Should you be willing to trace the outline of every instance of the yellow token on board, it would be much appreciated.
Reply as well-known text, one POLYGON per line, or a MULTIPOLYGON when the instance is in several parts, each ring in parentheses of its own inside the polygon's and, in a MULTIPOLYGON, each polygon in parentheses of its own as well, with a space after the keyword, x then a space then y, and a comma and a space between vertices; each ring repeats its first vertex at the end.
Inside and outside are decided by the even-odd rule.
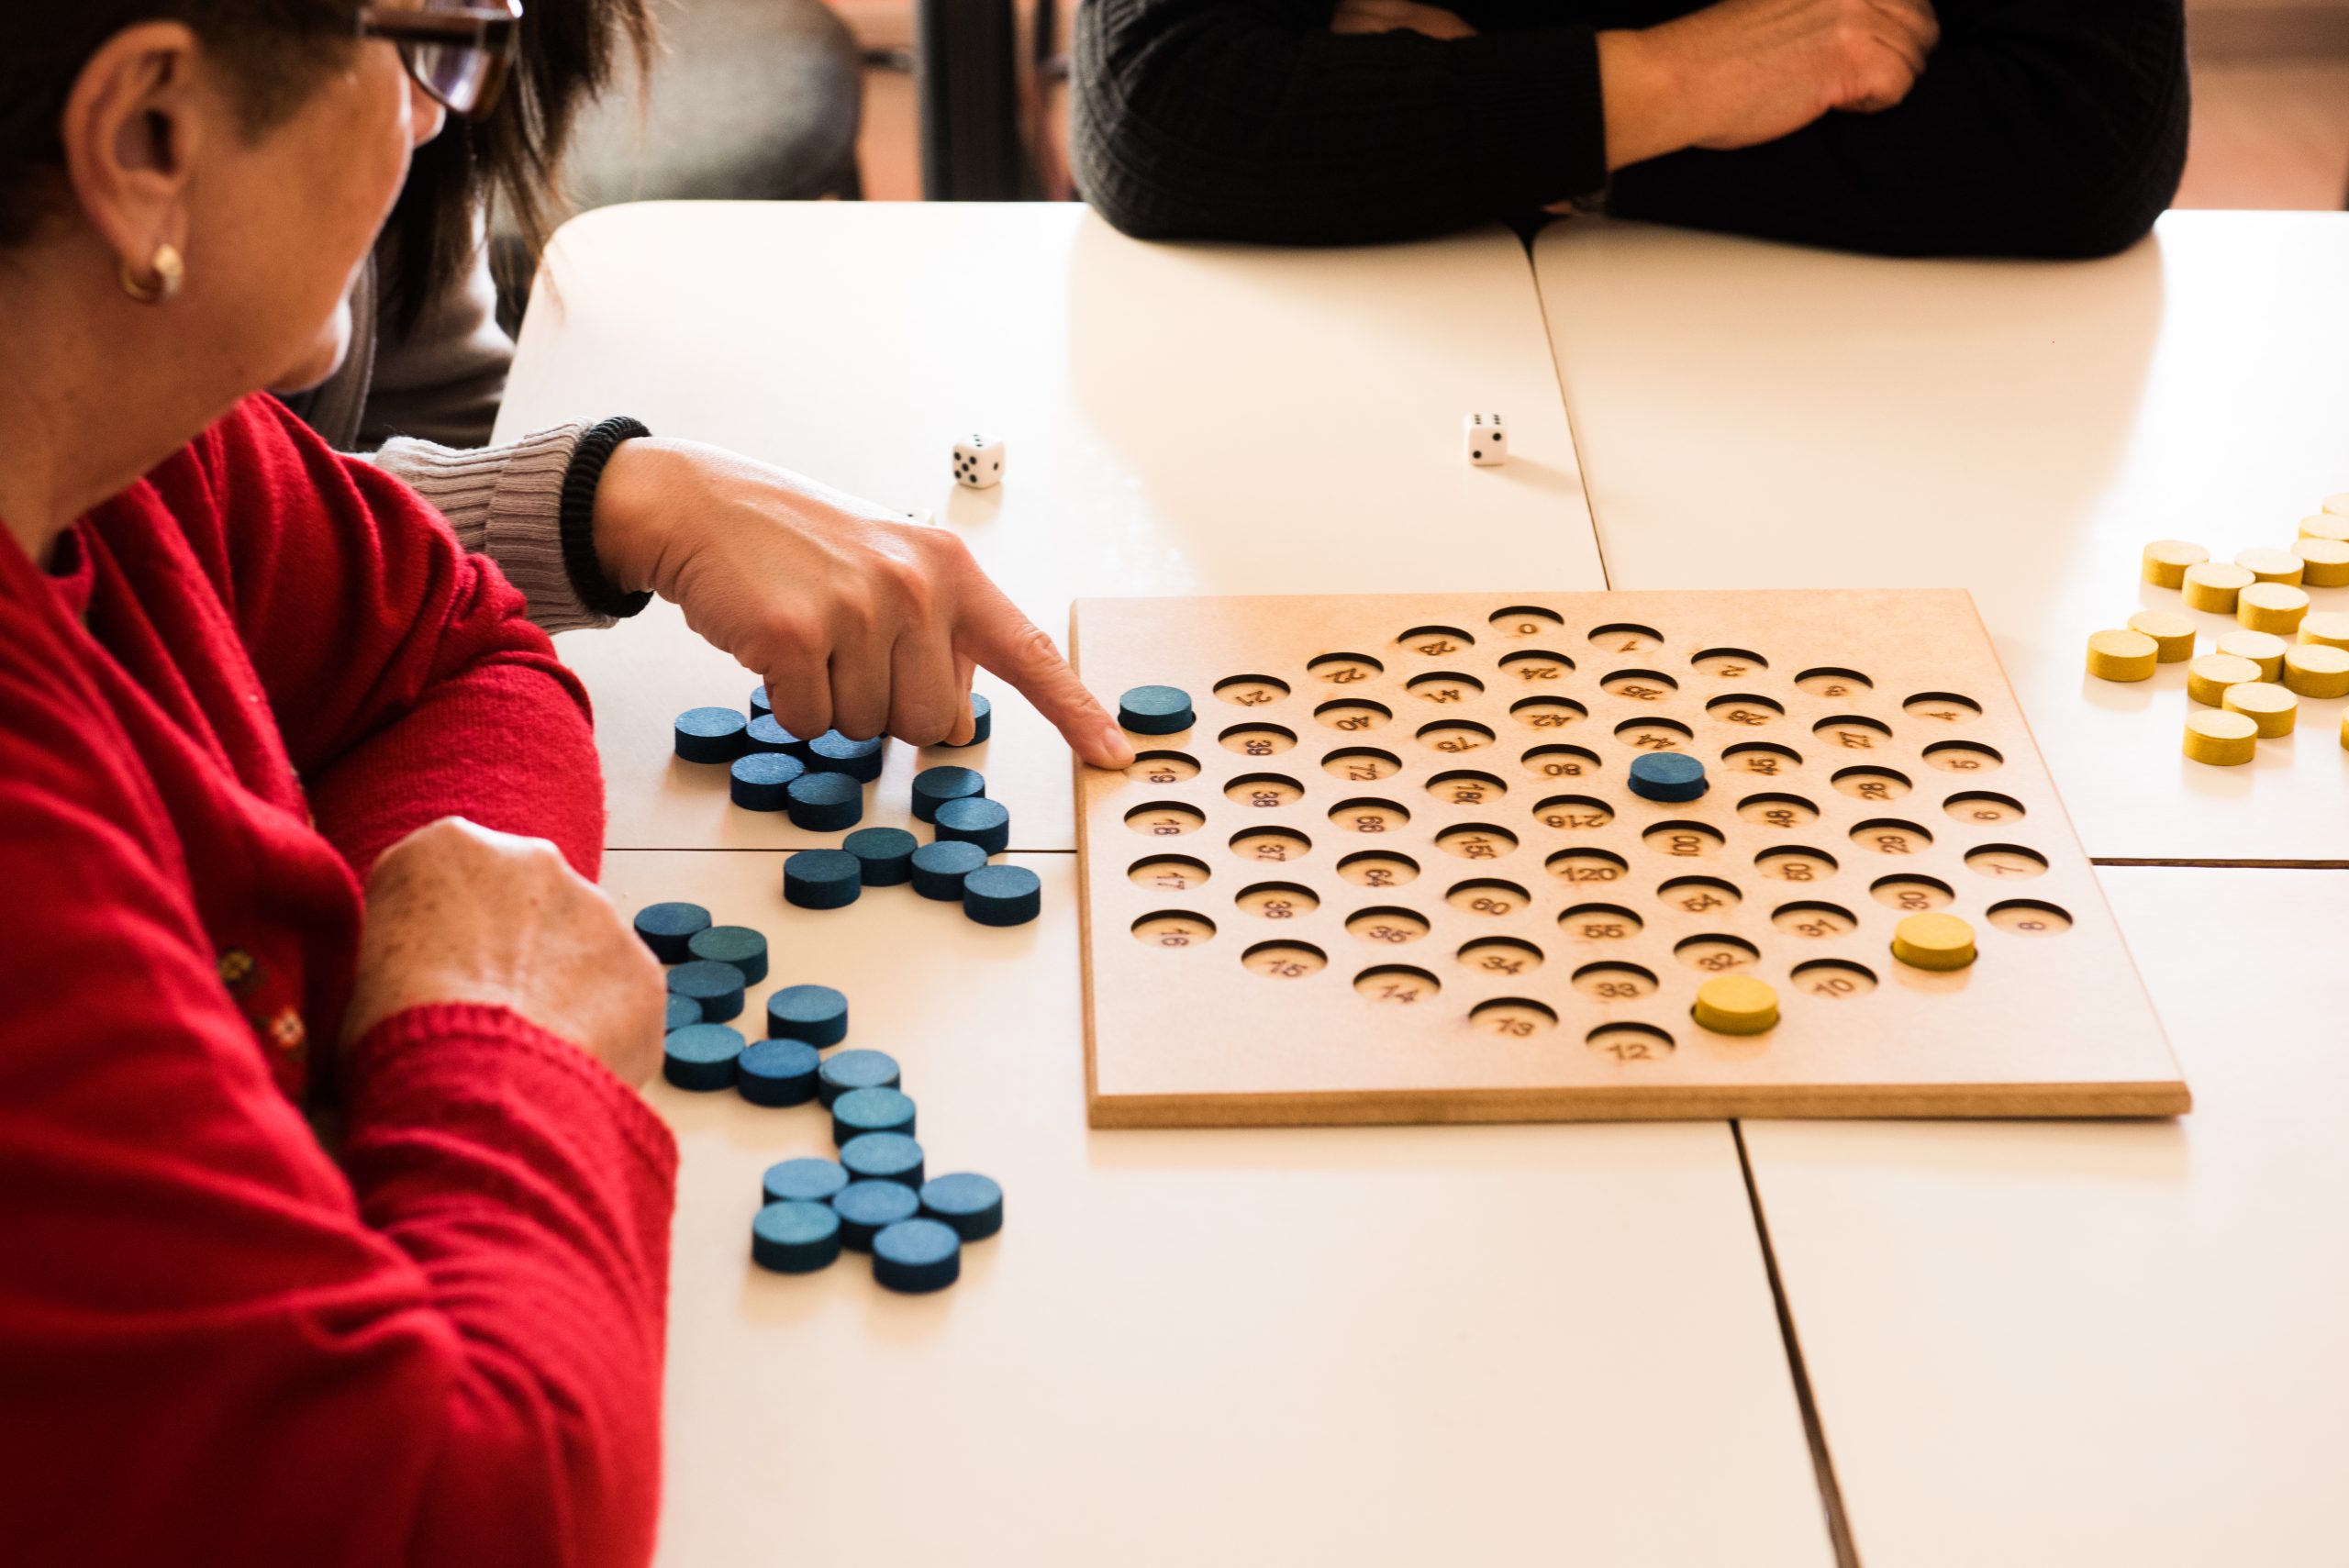
MULTIPOLYGON (((2329 538, 2304 538, 2295 541, 2294 550, 2305 562, 2303 585, 2317 587, 2349 586, 2349 543, 2329 538)), ((2348 525, 2349 518, 2335 519, 2348 525)))
POLYGON ((2280 677, 2283 655, 2290 645, 2286 639, 2272 633, 2238 628, 2219 636, 2214 644, 2214 652, 2247 660, 2258 667, 2260 681, 2273 682, 2280 677))
POLYGON ((1963 918, 1943 913, 1920 913, 1906 917, 1898 923, 1890 948, 1896 960, 1915 968, 1932 971, 1953 971, 1971 965, 1977 957, 1973 929, 1963 918))
POLYGON ((2188 541, 2168 539, 2154 541, 2145 547, 2143 554, 2142 575, 2143 581, 2157 586, 2175 588, 2181 586, 2183 574, 2188 568, 2209 561, 2209 551, 2202 547, 2188 541))
POLYGON ((2209 613, 2234 614, 2240 591, 2254 584, 2255 579, 2249 570, 2230 564, 2208 562, 2186 568, 2182 578, 2183 602, 2188 608, 2209 613))
POLYGON ((2302 581, 2305 565, 2304 559, 2290 550, 2268 549, 2253 549, 2239 552, 2235 559, 2235 564, 2252 572, 2258 582, 2299 585, 2302 581))
POLYGON ((2323 645, 2304 645, 2292 648, 2285 655, 2282 683, 2289 689, 2302 697, 2324 699, 2349 695, 2349 651, 2323 645))
POLYGON ((2230 686, 2223 695, 2223 710, 2240 714, 2254 720, 2259 738, 2272 739, 2291 733, 2297 720, 2298 698, 2290 690, 2278 684, 2264 682, 2230 686))
POLYGON ((2210 765, 2238 765, 2251 762, 2255 754, 2257 729, 2254 722, 2243 715, 2221 711, 2189 714, 2185 724, 2183 752, 2188 759, 2210 765))
POLYGON ((2156 659, 2163 663, 2184 662, 2193 656, 2198 627, 2190 617, 2176 611, 2142 610, 2129 617, 2128 628, 2152 638, 2157 647, 2156 659))
POLYGON ((2287 584, 2263 582, 2247 585, 2238 592, 2237 617, 2240 624, 2249 629, 2284 635, 2294 633, 2311 606, 2309 596, 2303 589, 2287 584))
POLYGON ((2110 629, 2095 632, 2088 638, 2086 664, 2088 673, 2097 678, 2116 682, 2135 682, 2149 679, 2154 673, 2160 647, 2153 637, 2135 630, 2110 629))
POLYGON ((2260 679, 2260 668, 2250 660, 2225 654, 2215 653, 2199 656, 2189 662, 2188 668, 2188 693, 2190 700, 2216 708, 2221 704, 2224 690, 2231 685, 2254 682, 2260 679))
POLYGON ((2301 519, 2299 528, 2299 538, 2317 539, 2349 543, 2349 514, 2334 513, 2328 510, 2301 519))
POLYGON ((2299 629, 2298 639, 2300 644, 2328 646, 2349 649, 2349 613, 2329 611, 2312 613, 2304 619, 2299 629))
POLYGON ((1780 1017, 1775 991, 1769 984, 1750 975, 1718 975, 1704 982, 1698 990, 1691 1016, 1699 1026, 1720 1034, 1751 1035, 1765 1032, 1776 1024, 1780 1017))

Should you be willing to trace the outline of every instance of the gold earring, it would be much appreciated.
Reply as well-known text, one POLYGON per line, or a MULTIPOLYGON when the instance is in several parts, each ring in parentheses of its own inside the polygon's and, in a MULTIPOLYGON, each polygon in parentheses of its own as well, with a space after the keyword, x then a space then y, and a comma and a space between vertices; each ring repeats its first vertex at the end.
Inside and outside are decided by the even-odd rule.
POLYGON ((134 275, 126 261, 118 266, 119 282, 126 294, 138 303, 150 305, 169 301, 179 293, 184 280, 184 264, 181 253, 170 243, 162 243, 156 248, 150 263, 155 280, 146 284, 134 275))

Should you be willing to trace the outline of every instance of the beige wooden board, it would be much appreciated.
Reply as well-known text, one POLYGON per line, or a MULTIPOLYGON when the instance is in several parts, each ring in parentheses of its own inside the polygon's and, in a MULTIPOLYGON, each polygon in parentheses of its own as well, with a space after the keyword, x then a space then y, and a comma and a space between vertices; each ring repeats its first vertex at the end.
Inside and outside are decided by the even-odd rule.
MULTIPOLYGON (((2349 215, 2171 212, 2146 242, 2111 260, 2080 262, 1886 260, 1585 218, 1552 226, 1536 241, 1538 276, 1613 587, 1965 586, 1974 594, 2091 855, 2123 859, 2349 860, 2349 754, 2338 743, 2343 702, 2310 703, 2294 737, 2263 744, 2253 764, 2214 769, 2182 758, 2183 668, 2167 665, 2143 685, 2114 685, 2084 673, 2085 639, 2144 607, 2177 608, 2177 594, 2139 583, 2139 551, 2154 539, 2192 539, 2225 561, 2246 548, 2288 546, 2299 518, 2349 484, 2342 370, 2349 356, 2349 215)), ((2319 608, 2349 608, 2349 590, 2315 590, 2319 608)), ((2226 618, 2199 616, 2205 648, 2226 618)))
MULTIPOLYGON (((1057 635, 1075 595, 1466 589, 1495 578, 1598 587, 1604 582, 1524 247, 1499 227, 1408 246, 1305 251, 1130 241, 1074 204, 646 204, 599 209, 566 225, 548 252, 498 425, 506 437, 562 420, 631 413, 661 434, 716 442, 896 508, 925 509, 960 536, 1028 616, 1057 635), (974 428, 1006 439, 1006 481, 983 492, 952 484, 950 444, 974 428), (1504 413, 1514 450, 1505 467, 1473 468, 1462 455, 1462 418, 1473 409, 1504 413), (1448 548, 1462 528, 1477 531, 1475 553, 1448 548)), ((740 703, 751 679, 702 644, 671 606, 656 606, 635 627, 562 639, 607 722, 598 727, 616 845, 692 848, 815 843, 780 817, 729 816, 705 781, 680 778, 669 761, 669 720, 690 705, 740 703)), ((1021 847, 1073 849, 1065 750, 995 682, 1001 735, 985 766, 1021 847)), ((873 795, 873 822, 904 822, 901 773, 873 795)))
POLYGON ((2341 1017, 2339 934, 2349 928, 2349 873, 2316 870, 2104 868, 2099 873, 2197 1092, 2195 1115, 2172 1123, 2028 1125, 1745 1122, 1742 1134, 1861 1562, 1874 1568, 2204 1567, 2226 1562, 2314 1568, 2348 1562, 2349 1343, 2340 1329, 2349 1283, 2349 1145, 2339 1126, 2349 1077, 2341 1017))
POLYGON ((783 906, 775 852, 612 853, 603 881, 624 909, 684 897, 769 934, 779 984, 826 981, 851 997, 852 1043, 897 1056, 933 1168, 983 1170, 1006 1186, 1006 1230, 968 1249, 962 1282, 932 1297, 890 1296, 856 1254, 811 1277, 763 1273, 747 1257, 762 1171, 776 1159, 832 1152, 821 1113, 652 1085, 648 1097, 678 1135, 683 1157, 673 1247, 661 1562, 681 1568, 937 1562, 949 1564, 1410 1568, 1453 1561, 1827 1567, 1832 1559, 1732 1138, 1718 1124, 1099 1132, 1085 1126, 1075 857, 1021 857, 1043 881, 1043 917, 1030 927, 994 931, 896 887, 822 914, 783 906))
POLYGON ((1094 1119, 1097 1126, 1746 1115, 2146 1115, 2184 1111, 2188 1093, 1979 622, 1963 592, 1759 591, 1081 601, 1074 626, 1080 671, 1097 692, 1163 683, 1192 693, 1198 722, 1149 745, 1198 767, 1174 784, 1100 770, 1082 774, 1094 1119), (1783 1019, 1769 1034, 1737 1040, 1697 1028, 1689 1015, 1699 983, 1720 972, 1757 976, 1777 990, 1783 1019), (1939 906, 1974 925, 1981 961, 1954 973, 1910 969, 1887 951, 1904 913, 1939 906), (1645 801, 1625 787, 1641 732, 1705 762, 1712 787, 1694 804, 1645 801), (1365 851, 1407 857, 1387 886, 1350 881, 1346 862, 1365 851), (1232 750, 1226 730, 1294 733, 1294 748, 1261 757, 1232 750), (1216 688, 1246 674, 1286 684, 1286 695, 1242 706, 1216 688), (1586 799, 1591 826, 1552 826, 1559 798, 1586 799), (1771 744, 1768 774, 1739 770, 1732 748, 1771 744), (1367 702, 1392 715, 1371 728, 1331 728, 1367 702), (1399 770, 1369 783, 1353 776, 1366 748, 1399 770), (1800 882, 1768 875, 1795 849, 1814 858, 1800 882), (1295 888, 1267 915, 1256 885, 1295 888), (1468 946, 1499 937, 1520 944, 1509 954, 1468 946), (1456 803, 1464 770, 1483 799, 1456 803))

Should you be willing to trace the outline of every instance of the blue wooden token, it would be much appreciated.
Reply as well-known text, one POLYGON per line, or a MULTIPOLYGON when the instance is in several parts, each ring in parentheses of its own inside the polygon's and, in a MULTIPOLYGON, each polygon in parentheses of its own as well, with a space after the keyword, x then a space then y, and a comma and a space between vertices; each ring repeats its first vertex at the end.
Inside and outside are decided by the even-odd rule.
POLYGON ((896 1059, 885 1052, 868 1049, 854 1049, 838 1053, 823 1063, 818 1073, 817 1095, 820 1103, 828 1108, 842 1095, 859 1089, 901 1087, 900 1067, 896 1059))
POLYGON ((1008 847, 1009 832, 1009 813, 1000 803, 979 795, 949 801, 938 806, 933 818, 936 839, 941 841, 959 841, 973 843, 988 854, 1003 852, 1008 847))
POLYGON ((698 763, 728 762, 743 754, 747 744, 748 719, 739 710, 718 707, 698 707, 679 715, 674 722, 674 751, 679 759, 698 763))
POLYGON ((984 925, 1001 927, 1017 926, 1035 919, 1041 909, 1041 880, 1033 871, 1016 865, 986 865, 971 872, 964 881, 963 902, 965 912, 972 920, 984 925))
POLYGON ((780 988, 770 995, 766 1004, 769 1038, 797 1039, 820 1048, 831 1046, 845 1039, 849 1026, 849 1006, 846 997, 835 988, 818 984, 799 984, 780 988))
POLYGON ((1703 763, 1698 758, 1676 752, 1646 752, 1634 759, 1630 766, 1628 782, 1631 792, 1648 799, 1674 803, 1692 801, 1705 794, 1709 786, 1703 763))
POLYGON ((751 691, 747 706, 748 713, 752 720, 771 714, 772 707, 765 686, 762 684, 753 687, 751 691))
POLYGON ((861 783, 870 783, 880 778, 884 763, 885 739, 852 740, 833 729, 807 742, 807 759, 810 769, 844 774, 861 783))
POLYGON ((828 1203, 780 1202, 766 1205, 754 1218, 752 1231, 752 1258, 760 1266, 778 1273, 801 1273, 818 1271, 837 1260, 841 1249, 841 1221, 828 1203))
POLYGON ((900 1090, 890 1086, 852 1089, 840 1095, 831 1103, 835 1143, 843 1145, 856 1138, 874 1133, 916 1134, 916 1103, 900 1090))
POLYGON ((766 977, 769 966, 768 942, 763 934, 752 929, 740 926, 714 926, 689 938, 688 951, 693 960, 729 963, 740 972, 745 984, 755 984, 766 977))
POLYGON ((1196 721, 1189 695, 1179 688, 1163 685, 1146 685, 1130 689, 1120 697, 1119 720, 1121 728, 1134 733, 1158 735, 1177 733, 1191 728, 1196 721))
POLYGON ((923 1184, 918 1194, 922 1213, 951 1227, 964 1242, 985 1239, 1000 1230, 1003 1221, 1003 1194, 1000 1185, 991 1178, 977 1173, 953 1173, 933 1178, 923 1184))
POLYGON ((807 755, 807 741, 791 732, 767 713, 753 717, 746 728, 746 744, 751 752, 785 755, 800 762, 804 768, 807 755))
POLYGON ((729 767, 729 799, 738 806, 751 810, 767 812, 785 810, 789 804, 788 787, 805 773, 804 764, 793 757, 772 751, 751 753, 736 760, 729 767))
POLYGON ((673 1031, 664 1040, 663 1077, 678 1088, 697 1091, 721 1090, 732 1084, 744 1043, 740 1032, 719 1023, 697 1023, 673 1031))
POLYGON ((859 860, 863 884, 866 886, 900 885, 911 880, 913 854, 920 845, 913 834, 902 828, 877 827, 852 831, 842 841, 842 850, 859 860))
POLYGON ((960 1274, 961 1240, 951 1228, 934 1219, 913 1218, 887 1227, 873 1239, 875 1281, 886 1288, 902 1293, 918 1294, 941 1290, 953 1284, 960 1274))
POLYGON ((741 972, 729 963, 696 960, 680 964, 667 973, 669 992, 692 998, 701 1005, 703 1021, 720 1024, 740 1015, 743 1008, 745 983, 741 972))
POLYGON ((949 801, 984 795, 985 792, 985 779, 977 771, 966 767, 941 765, 922 770, 912 779, 911 791, 912 812, 918 821, 934 822, 939 806, 949 801))
POLYGON ((853 1180, 891 1180, 918 1189, 924 1179, 924 1156, 920 1144, 908 1135, 884 1132, 862 1134, 841 1146, 840 1162, 853 1180))
POLYGON ((707 909, 692 903, 670 902, 649 905, 634 917, 634 929, 662 963, 683 962, 687 958, 690 937, 710 926, 713 919, 707 909))
POLYGON ((861 1181, 850 1184, 829 1200, 841 1222, 842 1245, 852 1251, 870 1251, 877 1231, 918 1216, 921 1202, 912 1188, 896 1181, 861 1181))
POLYGON ((862 787, 855 779, 840 773, 810 773, 787 784, 786 807, 792 824, 813 832, 838 832, 854 827, 863 816, 863 801, 862 787))
POLYGON ((666 996, 663 1034, 703 1020, 700 1003, 692 997, 679 995, 672 993, 666 996))
POLYGON ((987 863, 987 852, 977 845, 964 841, 944 840, 918 847, 911 860, 911 880, 914 890, 923 897, 943 901, 960 901, 967 875, 987 863))
POLYGON ((953 743, 941 742, 945 749, 960 749, 983 743, 991 738, 991 702, 983 695, 973 693, 970 699, 974 721, 974 730, 971 740, 957 746, 953 743))
POLYGON ((737 1065, 736 1087, 744 1099, 766 1106, 784 1106, 803 1104, 815 1097, 818 1086, 817 1073, 820 1060, 816 1048, 801 1040, 770 1039, 752 1043, 743 1050, 737 1065))
POLYGON ((796 1158, 779 1162, 767 1168, 763 1179, 763 1193, 766 1203, 795 1201, 825 1203, 849 1184, 849 1174, 837 1162, 816 1158, 796 1158))
POLYGON ((839 850, 801 851, 787 857, 784 866, 783 891, 787 903, 812 909, 834 909, 854 903, 862 891, 862 865, 854 856, 839 850))

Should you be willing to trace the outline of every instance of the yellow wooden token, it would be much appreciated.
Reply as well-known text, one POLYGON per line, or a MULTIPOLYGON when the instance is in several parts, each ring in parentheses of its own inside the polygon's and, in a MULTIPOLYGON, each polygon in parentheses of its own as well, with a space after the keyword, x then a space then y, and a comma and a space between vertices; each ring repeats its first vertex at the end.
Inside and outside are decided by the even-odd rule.
POLYGON ((2323 645, 2302 645, 2288 650, 2284 659, 2283 684, 2300 696, 2311 698, 2332 698, 2349 695, 2349 651, 2323 645))
POLYGON ((2325 513, 2340 516, 2349 516, 2349 490, 2327 495, 2321 509, 2325 513))
POLYGON ((2087 640, 2087 669, 2090 674, 2103 680, 2117 682, 2136 682, 2152 678, 2158 660, 2159 645, 2153 637, 2135 630, 2111 629, 2094 632, 2087 640))
POLYGON ((1895 959, 1914 968, 1934 971, 1954 971, 1974 963, 1977 954, 1972 929, 1964 919, 1943 913, 1922 913, 1908 916, 1898 923, 1890 948, 1895 959))
POLYGON ((2247 660, 2258 667, 2260 681, 2274 682, 2280 678, 2283 655, 2290 645, 2285 639, 2269 632, 2249 630, 2239 628, 2221 635, 2215 641, 2214 650, 2217 653, 2247 660))
POLYGON ((2236 608, 2239 591, 2254 584, 2255 579, 2249 570, 2230 564, 2206 562, 2185 569, 2182 579, 2184 603, 2188 609, 2221 614, 2233 614, 2236 608))
POLYGON ((2252 572, 2258 582, 2296 585, 2301 584, 2305 564, 2303 558, 2288 550, 2252 549, 2238 553, 2234 563, 2252 572))
POLYGON ((2344 713, 2342 725, 2341 739, 2342 744, 2344 750, 2349 750, 2349 713, 2344 713))
POLYGON ((2327 511, 2302 518, 2299 526, 2299 535, 2304 539, 2316 539, 2337 542, 2349 542, 2349 515, 2327 511))
POLYGON ((2191 700, 2215 708, 2221 706, 2224 691, 2228 686, 2259 681, 2259 667, 2247 659, 2215 652, 2198 657, 2188 665, 2188 694, 2191 700))
POLYGON ((2232 685, 2224 693, 2222 706, 2225 711, 2238 713, 2254 720, 2259 738, 2272 739, 2291 733, 2297 718, 2298 698, 2291 691, 2278 684, 2263 682, 2232 685))
POLYGON ((2310 613, 2301 623, 2298 639, 2299 643, 2349 649, 2349 613, 2329 611, 2310 613))
POLYGON ((2147 544, 2143 553, 2142 576, 2144 582, 2162 587, 2176 588, 2181 586, 2184 573, 2188 568, 2210 561, 2209 551, 2202 547, 2188 541, 2166 539, 2147 544))
MULTIPOLYGON (((2349 542, 2332 539, 2302 537, 2292 547, 2305 562, 2303 583, 2306 586, 2325 587, 2349 585, 2349 542)), ((2336 519, 2344 525, 2343 532, 2349 532, 2349 518, 2336 519)))
POLYGON ((2255 754, 2257 728, 2254 720, 2243 715, 2220 711, 2189 714, 2185 723, 2183 751, 2188 759, 2211 765, 2238 765, 2251 762, 2255 754))
POLYGON ((2193 656, 2198 627, 2190 617, 2176 611, 2142 610, 2129 617, 2128 628, 2152 638, 2157 647, 2156 659, 2163 663, 2183 662, 2193 656))
POLYGON ((1751 976, 1731 974, 1710 977, 1698 987, 1691 1015, 1700 1027, 1723 1034, 1748 1035, 1765 1032, 1776 1025, 1779 1016, 1776 992, 1768 984, 1751 976))
POLYGON ((2261 582, 2243 587, 2238 595, 2237 617, 2241 625, 2250 629, 2283 635, 2294 633, 2309 610, 2311 602, 2304 589, 2282 584, 2261 582))

